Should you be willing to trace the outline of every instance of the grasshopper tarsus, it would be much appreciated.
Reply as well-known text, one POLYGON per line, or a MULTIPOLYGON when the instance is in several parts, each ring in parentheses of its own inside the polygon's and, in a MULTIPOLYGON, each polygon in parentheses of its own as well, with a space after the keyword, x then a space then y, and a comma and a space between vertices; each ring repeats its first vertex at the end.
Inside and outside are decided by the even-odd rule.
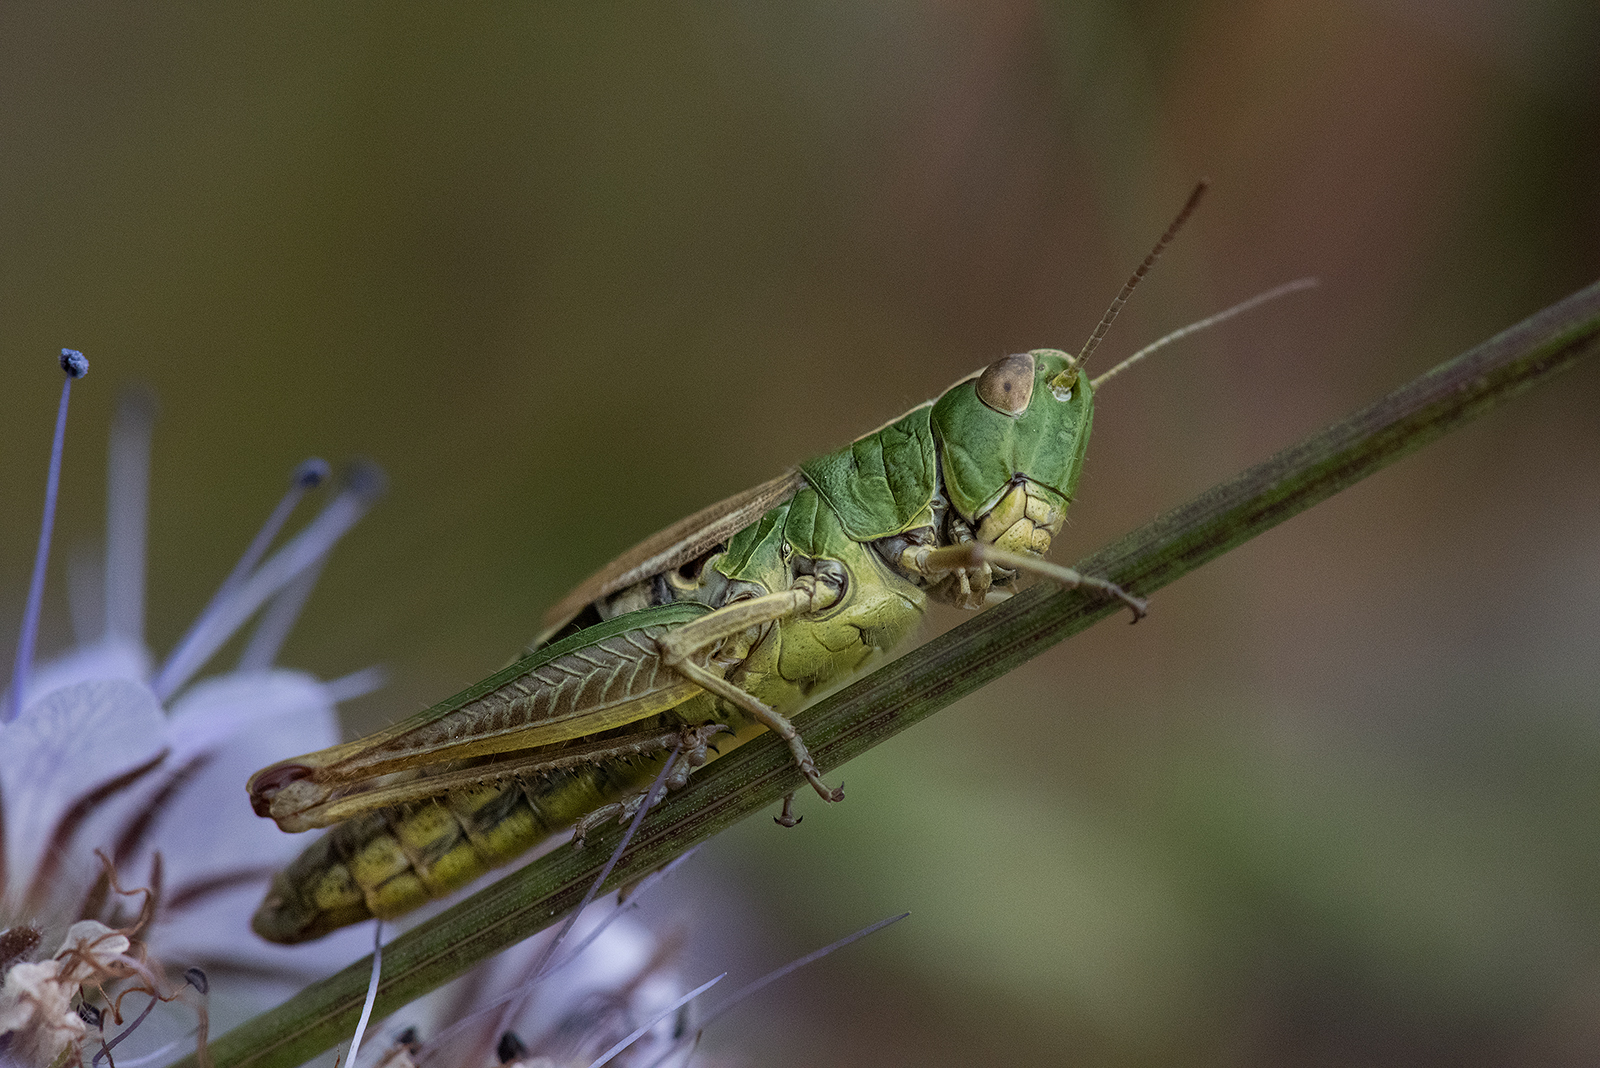
POLYGON ((572 844, 575 851, 585 848, 587 836, 600 826, 613 819, 620 823, 626 821, 637 809, 638 804, 643 802, 643 791, 623 801, 610 803, 596 808, 574 824, 572 844))
POLYGON ((1120 585, 1105 579, 1101 579, 1090 576, 1082 576, 1081 585, 1100 594, 1107 599, 1116 599, 1128 608, 1132 615, 1130 625, 1135 624, 1148 614, 1148 601, 1123 589, 1120 585))
POLYGON ((1111 584, 1116 596, 1129 608, 1132 615, 1130 625, 1136 624, 1148 614, 1148 600, 1129 593, 1114 584, 1111 584))
POLYGON ((842 785, 837 788, 829 787, 823 779, 803 741, 796 732, 787 739, 789 747, 802 774, 818 795, 826 802, 836 803, 844 801, 844 793, 842 785))
POLYGON ((795 794, 792 792, 785 795, 782 801, 782 809, 779 815, 772 818, 777 825, 786 828, 793 828, 803 821, 803 816, 797 816, 792 811, 795 798, 795 794))

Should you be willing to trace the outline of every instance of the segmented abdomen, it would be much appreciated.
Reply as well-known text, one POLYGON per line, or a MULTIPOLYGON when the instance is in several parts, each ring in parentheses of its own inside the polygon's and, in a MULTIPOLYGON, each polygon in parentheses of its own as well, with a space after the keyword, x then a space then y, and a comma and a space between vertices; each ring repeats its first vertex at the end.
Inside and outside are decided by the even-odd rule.
POLYGON ((542 773, 534 777, 459 789, 430 800, 371 813, 335 826, 274 878, 273 887, 252 921, 257 933, 274 942, 301 942, 371 917, 393 918, 454 890, 490 870, 512 860, 542 840, 599 807, 647 784, 665 757, 657 752, 542 773))

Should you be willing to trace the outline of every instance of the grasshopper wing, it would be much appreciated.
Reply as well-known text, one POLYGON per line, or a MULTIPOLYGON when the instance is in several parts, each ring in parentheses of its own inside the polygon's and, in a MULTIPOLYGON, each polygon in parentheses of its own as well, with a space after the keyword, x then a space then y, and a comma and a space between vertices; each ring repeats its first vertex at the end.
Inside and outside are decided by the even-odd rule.
POLYGON ((535 644, 548 640, 592 602, 695 559, 750 524, 772 508, 792 498, 806 483, 801 471, 795 470, 710 506, 648 538, 588 578, 544 615, 543 630, 535 644))
POLYGON ((660 663, 655 639, 711 611, 696 602, 680 602, 639 610, 589 628, 531 654, 438 705, 368 737, 274 764, 252 775, 248 787, 256 814, 273 817, 284 831, 305 830, 349 817, 350 801, 386 775, 454 761, 562 743, 632 723, 675 707, 701 690, 660 663), (344 802, 334 811, 329 806, 335 800, 344 802))

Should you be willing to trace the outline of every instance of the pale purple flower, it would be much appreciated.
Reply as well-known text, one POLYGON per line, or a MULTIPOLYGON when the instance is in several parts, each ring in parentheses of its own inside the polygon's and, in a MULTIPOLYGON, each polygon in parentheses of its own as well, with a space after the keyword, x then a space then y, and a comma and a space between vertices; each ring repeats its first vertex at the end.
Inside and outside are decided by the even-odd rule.
MULTIPOLYGON (((564 961, 558 952, 555 966, 536 979, 532 977, 555 931, 546 931, 483 964, 456 981, 397 1012, 369 1042, 357 1068, 403 1068, 420 1064, 422 1068, 490 1068, 497 1063, 584 1068, 639 1027, 649 1025, 645 1034, 610 1063, 618 1068, 644 1068, 671 1051, 687 1054, 688 1015, 669 1011, 687 990, 677 968, 677 939, 662 939, 632 917, 613 915, 615 906, 587 909, 570 932, 564 961), (509 994, 519 1003, 509 1021, 502 1014, 509 994)), ((667 1063, 683 1064, 683 1055, 667 1063)))
MULTIPOLYGON (((296 471, 290 490, 179 644, 162 661, 144 644, 145 548, 151 405, 136 401, 122 405, 112 436, 105 563, 72 583, 78 645, 34 669, 30 662, 39 586, 31 591, 13 688, 0 702, 10 717, 0 717, 0 1068, 91 1065, 124 1028, 82 1004, 105 1004, 96 990, 126 982, 182 1005, 154 1014, 114 1055, 120 1068, 172 1059, 206 1017, 217 1030, 267 1007, 369 952, 373 929, 358 926, 297 947, 269 944, 251 933, 249 921, 269 882, 307 843, 253 814, 243 786, 251 772, 280 759, 340 742, 336 705, 379 684, 371 669, 329 682, 273 664, 333 545, 360 518, 380 489, 376 470, 358 468, 316 518, 268 555, 301 494, 327 477, 326 465, 312 460, 296 471), (241 627, 260 616, 234 670, 197 679, 198 673, 241 627), (148 923, 140 923, 146 897, 155 904, 148 923)), ((721 977, 689 990, 676 970, 677 945, 628 917, 638 895, 627 904, 600 904, 581 913, 569 931, 538 934, 403 1010, 378 1027, 355 1068, 492 1068, 585 1068, 601 1061, 619 1068, 679 1068, 693 1056, 697 1038, 689 1003, 721 977)), ((48 509, 36 575, 43 575, 50 519, 48 509)), ((61 462, 58 433, 49 497, 61 462)))
MULTIPOLYGON (((329 550, 369 506, 379 486, 375 473, 360 470, 314 520, 270 556, 264 554, 278 530, 268 528, 166 662, 159 663, 143 641, 144 550, 151 407, 138 401, 123 404, 112 436, 105 566, 78 586, 100 593, 104 611, 98 631, 30 673, 23 663, 21 695, 7 694, 6 707, 20 709, 0 726, 0 792, 4 838, 0 879, 0 928, 38 932, 36 950, 4 965, 23 982, 46 965, 74 922, 95 918, 121 928, 136 915, 140 899, 108 892, 104 856, 124 887, 149 887, 158 903, 153 920, 135 936, 155 961, 177 972, 198 965, 209 975, 213 1004, 229 1016, 259 1010, 365 953, 367 938, 357 931, 302 947, 271 946, 252 935, 248 923, 272 872, 294 858, 306 842, 253 815, 243 786, 249 774, 270 762, 340 741, 335 705, 378 684, 374 671, 325 683, 304 672, 272 666, 280 646, 329 550), (263 607, 257 630, 236 670, 194 680, 215 652, 263 607)), ((28 1028, 32 1001, 14 983, 0 988, 0 1060, 24 1065, 60 1051, 28 1028)), ((280 527, 296 499, 326 471, 319 462, 303 467, 269 527, 280 527)), ((99 1048, 100 1032, 90 1027, 84 1058, 99 1048)), ((23 644, 31 656, 31 623, 25 623, 23 644)), ((150 1034, 164 1030, 153 1017, 150 1034)))

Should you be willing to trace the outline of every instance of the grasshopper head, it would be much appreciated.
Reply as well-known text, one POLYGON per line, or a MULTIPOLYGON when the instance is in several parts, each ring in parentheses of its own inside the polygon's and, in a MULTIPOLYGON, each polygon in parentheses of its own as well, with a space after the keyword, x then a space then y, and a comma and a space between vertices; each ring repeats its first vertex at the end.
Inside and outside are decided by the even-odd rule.
POLYGON ((1073 357, 1054 349, 1003 357, 976 376, 956 384, 935 403, 931 422, 939 449, 943 487, 951 506, 981 539, 1009 551, 1043 555, 1062 524, 1080 473, 1092 422, 1092 389, 1073 357))

